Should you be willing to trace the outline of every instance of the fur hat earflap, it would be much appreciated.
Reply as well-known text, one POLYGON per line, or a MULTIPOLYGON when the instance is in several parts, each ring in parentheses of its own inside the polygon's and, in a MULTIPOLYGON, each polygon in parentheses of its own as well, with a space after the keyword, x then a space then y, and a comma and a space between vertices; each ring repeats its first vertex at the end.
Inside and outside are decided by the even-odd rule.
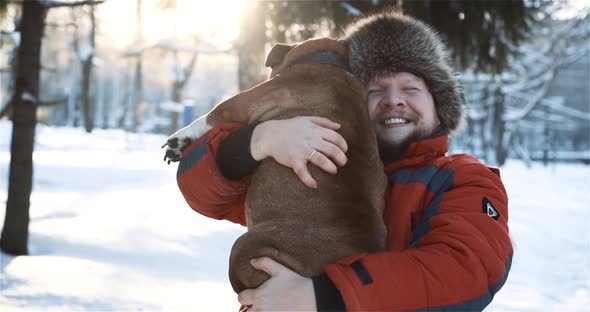
POLYGON ((353 73, 366 85, 375 78, 402 72, 409 72, 424 79, 435 101, 436 108, 442 127, 450 132, 458 128, 462 122, 464 107, 464 98, 461 88, 455 78, 449 62, 448 52, 436 32, 425 24, 413 18, 397 12, 382 12, 358 20, 348 27, 345 33, 344 40, 348 45, 350 66, 353 73))

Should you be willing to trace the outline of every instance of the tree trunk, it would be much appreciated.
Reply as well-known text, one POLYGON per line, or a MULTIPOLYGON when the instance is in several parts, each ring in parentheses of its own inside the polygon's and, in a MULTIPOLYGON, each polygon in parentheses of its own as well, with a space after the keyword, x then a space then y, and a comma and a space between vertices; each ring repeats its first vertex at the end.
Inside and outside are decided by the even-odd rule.
MULTIPOLYGON (((172 88, 172 92, 171 96, 172 102, 177 103, 181 103, 182 99, 182 86, 181 81, 177 80, 174 80, 173 83, 172 88)), ((179 128, 180 113, 172 110, 171 115, 171 119, 169 133, 173 133, 177 131, 179 128)))
MULTIPOLYGON (((129 115, 131 110, 129 109, 130 103, 129 97, 130 97, 132 93, 131 86, 131 78, 128 73, 128 69, 126 67, 124 77, 122 81, 122 87, 123 91, 119 93, 124 95, 116 100, 120 100, 121 105, 123 108, 120 116, 117 122, 117 127, 127 129, 128 127, 128 120, 130 119, 129 115)), ((117 95, 119 95, 118 91, 117 95)))
POLYGON ((21 43, 18 49, 19 62, 17 72, 15 87, 15 95, 11 149, 8 195, 5 218, 0 240, 0 247, 4 252, 15 255, 25 255, 29 253, 27 248, 30 200, 30 196, 32 188, 33 168, 32 158, 36 119, 36 100, 39 94, 39 85, 41 46, 44 26, 44 19, 48 10, 36 1, 24 1, 22 4, 23 8, 21 30, 21 43), (22 97, 25 92, 30 96, 22 97))
POLYGON ((242 18, 242 28, 238 42, 238 52, 239 66, 238 71, 239 87, 240 91, 248 89, 260 83, 266 79, 264 62, 266 38, 266 27, 265 23, 267 6, 267 2, 248 1, 247 6, 247 13, 242 18))
POLYGON ((83 61, 82 66, 82 106, 84 122, 85 131, 89 133, 93 130, 94 126, 94 121, 92 115, 92 108, 90 96, 90 85, 92 64, 93 56, 89 55, 86 60, 83 61))
POLYGON ((507 157, 509 143, 506 139, 505 123, 502 118, 505 109, 504 106, 504 95, 499 87, 495 91, 494 95, 493 120, 493 139, 495 151, 495 162, 498 166, 502 166, 505 162, 507 157))
POLYGON ((94 6, 90 5, 90 11, 91 27, 90 29, 88 53, 82 60, 82 106, 85 130, 90 134, 94 127, 94 120, 92 110, 92 105, 90 97, 90 88, 91 74, 93 63, 93 59, 95 52, 95 33, 96 27, 94 10, 94 6))
MULTIPOLYGON (((68 87, 68 99, 66 109, 66 114, 65 112, 66 117, 65 126, 74 127, 76 122, 76 118, 77 111, 76 111, 78 96, 78 88, 79 86, 76 80, 76 75, 77 69, 75 66, 71 66, 71 67, 68 71, 69 78, 68 87)), ((70 62, 77 62, 77 57, 72 57, 70 62)))
POLYGON ((550 149, 551 145, 550 140, 550 126, 549 128, 550 120, 549 122, 550 114, 550 108, 549 106, 545 106, 544 111, 545 115, 545 119, 543 133, 543 155, 542 159, 543 161, 543 165, 546 166, 549 164, 550 156, 550 149))
MULTIPOLYGON (((139 106, 143 100, 143 94, 142 59, 143 53, 140 53, 137 57, 135 67, 134 83, 133 102, 133 108, 132 112, 133 117, 132 124, 132 129, 135 133, 137 131, 140 121, 139 110, 139 106)), ((136 5, 136 45, 140 46, 143 45, 142 24, 142 0, 137 0, 136 5)))
MULTIPOLYGON (((182 103, 182 97, 183 91, 191 76, 198 56, 198 54, 194 53, 188 65, 180 70, 180 64, 175 51, 174 58, 178 73, 174 73, 174 78, 172 86, 172 91, 171 98, 174 103, 182 103)), ((180 112, 173 111, 171 116, 170 133, 176 132, 180 127, 179 120, 180 122, 180 112)))
POLYGON ((132 111, 133 119, 132 129, 135 133, 137 130, 140 122, 139 111, 139 106, 143 99, 143 91, 142 68, 142 56, 141 54, 137 56, 134 78, 133 105, 133 113, 132 111))

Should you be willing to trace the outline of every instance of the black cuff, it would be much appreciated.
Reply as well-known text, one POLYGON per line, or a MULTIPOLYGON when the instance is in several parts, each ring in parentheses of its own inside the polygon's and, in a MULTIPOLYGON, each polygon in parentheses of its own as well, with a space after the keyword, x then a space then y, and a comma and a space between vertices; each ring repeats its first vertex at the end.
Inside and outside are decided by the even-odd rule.
POLYGON ((316 299, 316 304, 318 312, 331 311, 345 311, 346 307, 339 290, 335 286, 328 276, 324 273, 320 274, 322 275, 312 277, 316 299))
POLYGON ((217 166, 224 177, 230 180, 239 180, 246 176, 250 175, 257 168, 260 163, 253 158, 250 152, 250 144, 253 131, 257 124, 253 124, 244 128, 238 129, 227 136, 219 145, 216 157, 217 166))

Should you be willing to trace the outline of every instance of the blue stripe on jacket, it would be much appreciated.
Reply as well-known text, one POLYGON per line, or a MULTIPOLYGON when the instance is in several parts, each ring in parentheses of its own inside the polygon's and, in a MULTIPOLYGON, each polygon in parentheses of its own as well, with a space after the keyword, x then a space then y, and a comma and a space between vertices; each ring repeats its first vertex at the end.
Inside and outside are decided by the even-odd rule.
POLYGON ((207 144, 209 137, 205 137, 202 141, 195 146, 185 157, 181 158, 178 168, 177 173, 177 178, 182 175, 191 168, 202 159, 202 157, 206 155, 208 151, 207 144))
POLYGON ((510 254, 509 258, 505 264, 505 272, 501 280, 497 283, 489 288, 487 292, 473 299, 468 300, 463 302, 442 306, 413 310, 411 311, 420 312, 438 312, 471 311, 481 311, 490 304, 493 298, 498 291, 502 288, 506 281, 508 277, 511 267, 513 254, 510 254))
POLYGON ((412 232, 411 248, 418 246, 420 239, 431 231, 429 219, 439 214, 438 209, 443 194, 453 186, 454 171, 445 168, 441 169, 435 166, 427 166, 414 171, 408 170, 400 170, 389 177, 391 183, 394 184, 422 183, 427 185, 427 191, 433 193, 435 196, 431 203, 425 208, 420 225, 412 232))

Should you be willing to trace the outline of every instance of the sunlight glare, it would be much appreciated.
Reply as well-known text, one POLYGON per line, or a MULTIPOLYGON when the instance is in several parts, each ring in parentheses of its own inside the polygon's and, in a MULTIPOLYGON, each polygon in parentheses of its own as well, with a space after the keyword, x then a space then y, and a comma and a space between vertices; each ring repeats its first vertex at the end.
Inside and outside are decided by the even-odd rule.
POLYGON ((215 41, 220 44, 225 44, 236 39, 239 34, 241 13, 242 14, 243 0, 224 0, 220 1, 202 0, 197 1, 191 0, 179 0, 178 3, 176 23, 178 37, 186 37, 196 33, 209 41, 215 41))
MULTIPOLYGON (((188 44, 194 43, 194 37, 197 36, 204 40, 220 47, 229 45, 238 38, 240 27, 240 21, 245 0, 176 0, 177 9, 169 8, 163 8, 158 1, 149 0, 142 0, 142 35, 145 42, 152 43, 162 40, 170 39, 174 37, 188 44)), ((124 1, 108 1, 100 6, 97 16, 100 22, 99 31, 109 38, 110 44, 122 48, 132 45, 136 36, 136 1, 128 0, 124 1)))
POLYGON ((590 13, 590 4, 585 0, 569 0, 565 6, 555 13, 555 17, 558 19, 568 19, 583 16, 590 13))

